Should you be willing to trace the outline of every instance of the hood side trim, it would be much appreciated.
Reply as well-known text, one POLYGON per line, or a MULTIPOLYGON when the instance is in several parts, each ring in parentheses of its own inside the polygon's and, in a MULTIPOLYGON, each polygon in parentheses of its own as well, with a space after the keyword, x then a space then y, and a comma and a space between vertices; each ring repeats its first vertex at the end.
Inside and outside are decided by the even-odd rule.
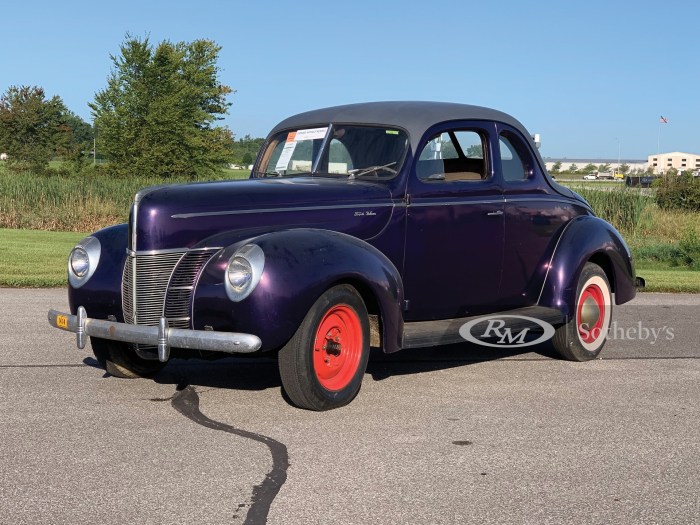
POLYGON ((178 214, 172 215, 171 218, 176 219, 187 219, 191 218, 247 214, 256 213, 269 213, 299 211, 308 211, 332 209, 348 209, 373 208, 394 207, 395 203, 378 203, 376 204, 347 204, 339 205, 317 206, 296 207, 274 208, 251 209, 239 210, 231 210, 216 212, 206 212, 178 214))

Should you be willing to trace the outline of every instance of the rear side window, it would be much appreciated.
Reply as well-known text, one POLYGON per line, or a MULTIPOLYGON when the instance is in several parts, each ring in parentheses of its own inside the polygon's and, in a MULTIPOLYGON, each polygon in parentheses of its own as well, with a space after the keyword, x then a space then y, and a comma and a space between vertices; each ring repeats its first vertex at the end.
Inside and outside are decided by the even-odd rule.
POLYGON ((420 153, 417 165, 417 177, 426 182, 480 181, 487 178, 487 160, 485 154, 485 137, 479 130, 451 130, 439 134, 431 138, 420 153))
POLYGON ((499 135, 499 146, 501 161, 501 167, 504 180, 511 182, 528 180, 533 176, 533 166, 531 157, 522 141, 515 134, 505 131, 499 135))

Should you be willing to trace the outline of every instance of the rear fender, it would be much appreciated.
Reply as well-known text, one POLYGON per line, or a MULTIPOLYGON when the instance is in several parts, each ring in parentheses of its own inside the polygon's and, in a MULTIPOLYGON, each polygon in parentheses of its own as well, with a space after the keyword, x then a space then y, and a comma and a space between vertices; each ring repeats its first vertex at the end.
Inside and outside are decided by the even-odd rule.
POLYGON ((547 273, 537 305, 558 308, 568 319, 574 312, 575 297, 579 276, 586 262, 590 261, 600 265, 606 273, 615 297, 616 304, 622 304, 631 300, 636 294, 634 269, 629 249, 617 230, 607 222, 595 216, 579 216, 572 220, 563 231, 548 265, 547 273))
POLYGON ((309 229, 294 229, 269 233, 237 242, 221 251, 206 266, 198 282, 194 297, 193 308, 194 328, 244 332, 258 335, 262 341, 262 350, 271 350, 281 347, 293 336, 313 304, 325 290, 339 283, 356 283, 362 291, 370 293, 375 302, 381 319, 382 341, 385 353, 400 350, 400 339, 403 332, 403 321, 400 306, 403 295, 402 281, 399 272, 387 257, 368 243, 348 235, 327 230, 309 229), (224 282, 227 263, 237 249, 248 243, 257 244, 265 254, 264 270, 259 283, 251 295, 239 302, 233 302, 227 298, 224 282))

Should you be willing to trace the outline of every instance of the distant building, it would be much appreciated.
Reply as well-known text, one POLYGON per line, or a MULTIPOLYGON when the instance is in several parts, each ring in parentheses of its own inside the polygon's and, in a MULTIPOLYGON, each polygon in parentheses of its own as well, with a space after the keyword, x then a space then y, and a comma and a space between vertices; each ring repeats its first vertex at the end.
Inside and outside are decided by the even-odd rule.
POLYGON ((551 172, 552 168, 557 162, 561 163, 560 171, 567 171, 572 164, 576 165, 579 172, 588 164, 592 164, 597 167, 601 165, 610 165, 610 173, 618 170, 619 166, 626 164, 629 166, 629 171, 645 171, 647 168, 647 161, 638 159, 620 159, 619 164, 617 159, 593 158, 545 158, 546 169, 551 172))
POLYGON ((648 156, 648 165, 653 168, 654 173, 660 174, 665 172, 672 168, 678 171, 695 171, 700 170, 700 155, 680 152, 673 152, 669 153, 662 153, 648 156))

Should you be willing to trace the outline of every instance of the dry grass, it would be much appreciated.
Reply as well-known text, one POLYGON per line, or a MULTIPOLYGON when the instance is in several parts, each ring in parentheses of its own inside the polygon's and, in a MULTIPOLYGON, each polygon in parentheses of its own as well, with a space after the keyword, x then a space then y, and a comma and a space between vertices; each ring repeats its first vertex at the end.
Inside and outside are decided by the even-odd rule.
MULTIPOLYGON (((8 228, 53 231, 94 231, 113 224, 127 221, 131 202, 136 192, 143 187, 164 183, 164 180, 145 177, 135 177, 127 179, 114 179, 94 174, 83 176, 36 176, 30 173, 13 174, 0 169, 0 228, 8 228)), ((220 179, 248 177, 248 172, 243 171, 222 170, 220 179)), ((188 181, 172 179, 166 182, 178 183, 188 181)))

